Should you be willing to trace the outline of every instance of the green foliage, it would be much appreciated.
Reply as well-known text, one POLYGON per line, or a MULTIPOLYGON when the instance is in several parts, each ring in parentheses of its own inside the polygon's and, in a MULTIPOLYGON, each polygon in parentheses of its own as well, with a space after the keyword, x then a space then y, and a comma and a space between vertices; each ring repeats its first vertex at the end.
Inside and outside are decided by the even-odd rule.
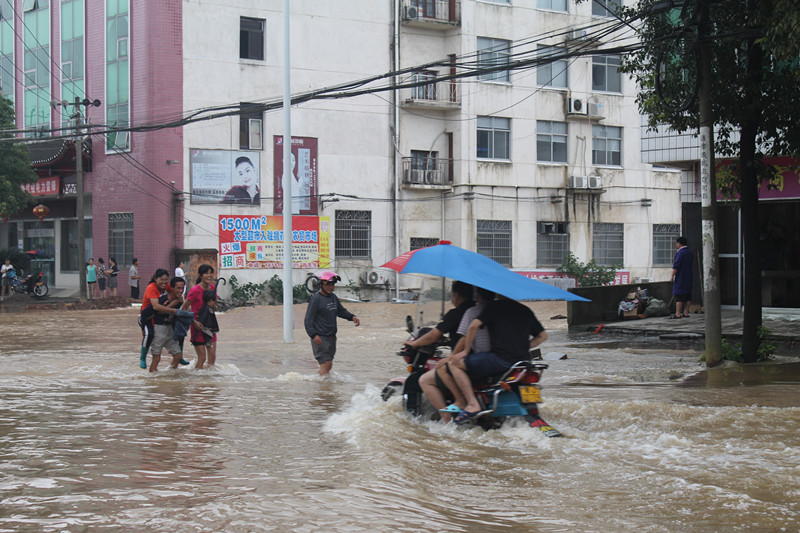
MULTIPOLYGON (((281 277, 277 274, 264 283, 267 293, 273 302, 278 303, 283 302, 283 285, 281 277)), ((307 301, 311 298, 306 289, 305 284, 297 284, 292 287, 293 301, 307 301)))
MULTIPOLYGON (((771 331, 767 328, 762 326, 757 329, 758 345, 755 362, 758 362, 770 360, 776 353, 776 345, 768 340, 771 331)), ((722 339, 722 353, 723 359, 741 363, 748 362, 744 356, 742 350, 742 343, 737 343, 732 346, 726 339, 722 339)), ((706 355, 702 354, 700 358, 701 363, 706 361, 706 355)))
MULTIPOLYGON (((6 217, 16 214, 25 208, 31 201, 31 195, 21 189, 20 185, 36 182, 38 176, 32 171, 27 145, 3 140, 14 136, 0 133, 0 215, 6 217)), ((6 97, 0 96, 0 131, 14 129, 15 125, 13 104, 6 97)))
POLYGON ((15 247, 6 248, 0 249, 0 264, 3 264, 6 258, 10 259, 11 263, 15 268, 18 274, 22 271, 29 271, 30 267, 30 256, 22 251, 15 247))
POLYGON ((360 285, 356 284, 351 278, 346 286, 346 287, 358 300, 362 299, 361 289, 360 285))
POLYGON ((621 267, 617 265, 609 267, 598 265, 594 259, 585 264, 579 261, 572 252, 568 252, 567 258, 563 264, 557 268, 558 272, 567 274, 575 279, 578 286, 583 287, 606 285, 614 281, 617 269, 621 267))
POLYGON ((228 281, 232 290, 231 295, 231 299, 234 305, 243 305, 257 298, 263 293, 268 282, 258 284, 250 282, 241 285, 235 275, 231 275, 228 281))

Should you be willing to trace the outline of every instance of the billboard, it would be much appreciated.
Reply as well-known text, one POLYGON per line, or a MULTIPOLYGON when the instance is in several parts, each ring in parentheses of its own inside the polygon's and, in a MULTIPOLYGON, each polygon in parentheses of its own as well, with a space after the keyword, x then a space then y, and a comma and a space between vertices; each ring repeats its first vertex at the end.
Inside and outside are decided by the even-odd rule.
MULTIPOLYGON (((283 216, 275 216, 219 215, 219 247, 220 267, 226 269, 283 269, 283 216)), ((316 269, 330 266, 330 226, 329 217, 292 216, 292 267, 302 269, 316 269)))
MULTIPOLYGON (((292 163, 292 214, 298 215, 318 215, 317 193, 318 187, 318 143, 316 138, 302 137, 292 137, 291 159, 292 163)), ((283 187, 282 183, 283 169, 283 136, 274 136, 273 141, 274 173, 274 214, 283 214, 283 187)))
POLYGON ((260 205, 260 153, 250 151, 210 150, 190 149, 190 201, 194 204, 219 204, 260 205))

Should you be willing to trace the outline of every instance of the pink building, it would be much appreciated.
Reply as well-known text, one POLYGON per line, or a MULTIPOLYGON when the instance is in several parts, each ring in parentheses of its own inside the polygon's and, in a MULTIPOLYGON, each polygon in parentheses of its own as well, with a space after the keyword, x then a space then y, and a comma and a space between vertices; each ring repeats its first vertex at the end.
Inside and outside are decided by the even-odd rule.
POLYGON ((115 257, 120 268, 119 295, 128 295, 128 271, 133 257, 138 258, 143 285, 157 267, 175 268, 176 250, 183 246, 183 131, 181 126, 142 132, 139 127, 180 119, 182 111, 182 2, 139 0, 0 0, 0 90, 15 103, 18 129, 25 129, 25 136, 44 140, 30 145, 31 159, 40 181, 29 188, 35 200, 49 208, 49 214, 41 220, 33 215, 32 206, 0 223, 0 245, 43 250, 49 257, 37 260, 34 268, 42 268, 49 283, 56 288, 78 287, 77 190, 74 130, 78 110, 86 120, 82 130, 89 133, 83 150, 86 258, 115 257))

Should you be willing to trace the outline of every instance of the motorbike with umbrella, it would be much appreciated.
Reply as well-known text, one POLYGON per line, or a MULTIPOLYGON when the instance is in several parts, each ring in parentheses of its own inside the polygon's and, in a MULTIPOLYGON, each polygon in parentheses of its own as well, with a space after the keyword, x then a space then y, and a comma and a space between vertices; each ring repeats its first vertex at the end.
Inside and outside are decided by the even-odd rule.
MULTIPOLYGON (((406 252, 381 266, 403 273, 425 274, 449 278, 487 289, 514 300, 548 300, 589 301, 584 298, 564 290, 516 273, 483 255, 454 246, 445 240, 438 245, 406 252)), ((521 418, 530 426, 543 432, 550 437, 560 437, 561 433, 545 422, 539 414, 538 404, 542 401, 539 383, 547 365, 531 359, 515 363, 507 372, 473 388, 482 409, 470 422, 487 429, 498 428, 509 418, 521 418)), ((397 352, 407 362, 409 375, 392 379, 384 388, 382 394, 384 401, 402 392, 403 408, 414 416, 437 420, 438 414, 424 396, 418 382, 420 375, 434 368, 443 355, 440 344, 416 349, 405 346, 397 352)), ((406 317, 410 338, 419 338, 431 328, 415 330, 411 317, 406 317)), ((452 404, 447 409, 454 412, 458 409, 452 404)))

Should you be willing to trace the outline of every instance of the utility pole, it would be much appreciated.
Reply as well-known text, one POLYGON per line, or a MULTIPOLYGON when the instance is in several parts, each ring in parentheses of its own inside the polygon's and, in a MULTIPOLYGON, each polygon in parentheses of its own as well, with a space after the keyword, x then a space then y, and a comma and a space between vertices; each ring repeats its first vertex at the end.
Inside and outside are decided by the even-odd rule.
POLYGON ((714 120, 711 99, 712 52, 708 38, 710 22, 708 2, 703 0, 696 0, 695 6, 698 25, 698 49, 699 59, 698 80, 699 128, 701 148, 700 170, 703 260, 703 281, 705 317, 706 366, 711 367, 718 365, 722 360, 721 302, 719 283, 718 255, 715 223, 717 219, 716 190, 714 155, 714 120))
POLYGON ((283 70, 283 113, 284 125, 283 148, 283 175, 282 179, 283 197, 283 231, 284 235, 283 244, 283 305, 284 343, 294 343, 293 331, 294 327, 293 302, 292 227, 292 184, 291 151, 292 146, 291 129, 290 41, 290 0, 284 0, 283 39, 283 57, 284 61, 283 70))

